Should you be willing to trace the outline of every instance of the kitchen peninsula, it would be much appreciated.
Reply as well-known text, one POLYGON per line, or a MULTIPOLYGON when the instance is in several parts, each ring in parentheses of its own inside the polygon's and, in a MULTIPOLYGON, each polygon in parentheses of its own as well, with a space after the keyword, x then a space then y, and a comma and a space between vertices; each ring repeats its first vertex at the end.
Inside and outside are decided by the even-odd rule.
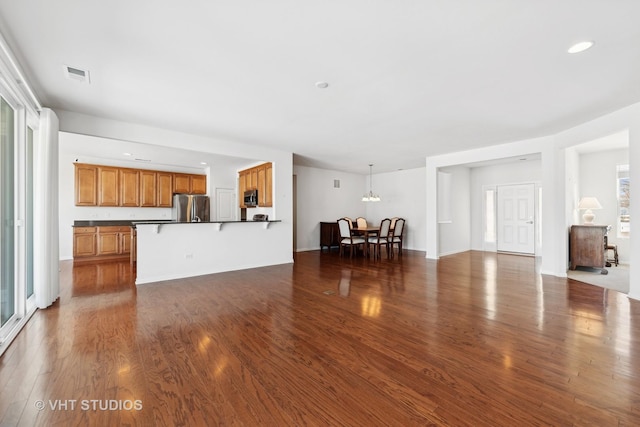
POLYGON ((228 221, 187 223, 183 222, 135 222, 137 238, 137 260, 136 285, 175 279, 293 262, 290 241, 281 236, 289 230, 280 220, 270 221, 228 221), (289 254, 285 258, 282 254, 289 254))

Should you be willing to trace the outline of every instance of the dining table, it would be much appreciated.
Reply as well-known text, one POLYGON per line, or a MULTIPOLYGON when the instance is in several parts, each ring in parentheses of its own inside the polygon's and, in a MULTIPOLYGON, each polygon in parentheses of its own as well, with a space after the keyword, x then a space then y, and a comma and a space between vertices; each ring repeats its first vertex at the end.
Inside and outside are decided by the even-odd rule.
POLYGON ((365 227, 356 227, 354 226, 351 230, 353 235, 363 236, 365 243, 365 256, 369 257, 369 240, 368 242, 369 237, 377 235, 379 231, 380 227, 379 225, 373 226, 375 225, 368 225, 365 227))

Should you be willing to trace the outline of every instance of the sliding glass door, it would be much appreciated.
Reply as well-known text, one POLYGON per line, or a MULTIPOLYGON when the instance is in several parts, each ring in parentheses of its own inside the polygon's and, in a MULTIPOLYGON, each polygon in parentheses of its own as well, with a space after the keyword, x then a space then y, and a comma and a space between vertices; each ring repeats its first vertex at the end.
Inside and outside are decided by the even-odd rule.
POLYGON ((25 170, 26 174, 25 181, 25 189, 26 193, 25 202, 25 230, 26 236, 25 245, 26 255, 25 253, 26 265, 25 277, 26 279, 26 298, 34 305, 34 238, 34 140, 34 131, 31 127, 27 127, 25 154, 25 170))
POLYGON ((15 130, 15 111, 4 98, 0 98, 0 228, 0 333, 15 316, 16 312, 16 304, 17 286, 15 274, 16 246, 15 221, 15 177, 16 155, 15 130))

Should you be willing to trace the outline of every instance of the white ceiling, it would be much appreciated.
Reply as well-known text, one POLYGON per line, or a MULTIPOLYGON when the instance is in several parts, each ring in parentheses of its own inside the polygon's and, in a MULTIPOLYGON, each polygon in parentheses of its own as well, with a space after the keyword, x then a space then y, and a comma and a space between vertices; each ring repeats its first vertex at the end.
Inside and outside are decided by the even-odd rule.
POLYGON ((41 102, 48 107, 219 138, 262 145, 294 152, 295 163, 367 174, 371 162, 376 172, 424 166, 425 156, 551 134, 640 101, 640 0, 386 0, 303 1, 299 0, 210 0, 158 1, 0 0, 0 30, 11 46, 41 102), (64 65, 90 70, 91 83, 87 85, 65 78, 64 65), (572 43, 585 39, 596 40, 594 48, 572 56, 565 52, 572 43), (315 88, 316 81, 328 81, 328 89, 315 88))

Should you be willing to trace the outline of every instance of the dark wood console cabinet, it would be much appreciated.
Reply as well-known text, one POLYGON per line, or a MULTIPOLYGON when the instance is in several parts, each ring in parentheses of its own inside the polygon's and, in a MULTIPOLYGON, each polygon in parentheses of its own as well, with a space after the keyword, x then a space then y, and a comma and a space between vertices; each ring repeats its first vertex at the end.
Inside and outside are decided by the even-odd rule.
POLYGON ((336 221, 334 222, 320 222, 320 246, 321 250, 326 246, 329 250, 332 246, 335 247, 340 247, 340 235, 338 226, 336 221))
POLYGON ((607 231, 607 226, 595 225, 572 225, 570 233, 570 269, 575 270, 577 266, 602 268, 602 274, 607 274, 607 270, 604 269, 606 261, 605 254, 604 242, 607 231))

